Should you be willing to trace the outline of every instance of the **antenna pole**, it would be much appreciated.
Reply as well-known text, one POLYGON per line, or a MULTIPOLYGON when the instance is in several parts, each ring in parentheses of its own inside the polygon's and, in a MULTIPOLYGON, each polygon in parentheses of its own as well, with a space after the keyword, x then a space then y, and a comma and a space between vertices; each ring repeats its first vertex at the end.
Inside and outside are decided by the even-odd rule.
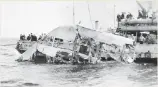
POLYGON ((73 25, 75 25, 75 18, 74 7, 74 0, 73 1, 73 25))
POLYGON ((115 26, 115 20, 116 22, 115 17, 115 8, 116 6, 114 4, 114 28, 115 26))
POLYGON ((93 26, 91 15, 90 8, 88 0, 87 1, 88 8, 90 20, 92 27, 92 29, 94 29, 93 26))

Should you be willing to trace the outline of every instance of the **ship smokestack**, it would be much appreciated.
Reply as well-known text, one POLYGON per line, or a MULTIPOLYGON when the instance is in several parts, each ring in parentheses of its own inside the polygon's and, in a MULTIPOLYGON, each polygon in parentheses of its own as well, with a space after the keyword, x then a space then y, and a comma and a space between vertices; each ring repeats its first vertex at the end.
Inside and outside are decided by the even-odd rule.
POLYGON ((98 30, 98 25, 99 21, 95 21, 95 29, 98 30))

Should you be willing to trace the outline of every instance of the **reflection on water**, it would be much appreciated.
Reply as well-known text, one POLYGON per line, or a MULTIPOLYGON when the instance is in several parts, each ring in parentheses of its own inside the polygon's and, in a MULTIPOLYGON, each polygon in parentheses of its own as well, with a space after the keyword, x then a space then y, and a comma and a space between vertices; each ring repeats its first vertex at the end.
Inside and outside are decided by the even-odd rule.
POLYGON ((111 61, 103 63, 98 64, 84 65, 74 65, 66 64, 68 65, 62 64, 63 65, 45 64, 35 64, 28 62, 16 62, 15 59, 17 58, 17 54, 15 51, 14 46, 10 46, 6 47, 0 46, 0 87, 156 87, 157 85, 157 67, 153 65, 147 65, 129 64, 125 65, 120 63, 116 61, 111 61))

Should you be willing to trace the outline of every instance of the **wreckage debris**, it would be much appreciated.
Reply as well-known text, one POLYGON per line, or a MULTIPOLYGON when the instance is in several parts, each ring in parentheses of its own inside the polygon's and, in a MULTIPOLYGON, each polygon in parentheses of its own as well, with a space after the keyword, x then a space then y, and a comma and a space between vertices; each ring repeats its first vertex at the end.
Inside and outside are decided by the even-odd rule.
POLYGON ((36 62, 50 63, 84 63, 82 64, 91 63, 97 63, 102 60, 108 60, 110 57, 117 61, 122 62, 133 62, 135 58, 133 54, 128 55, 128 53, 133 53, 134 55, 134 50, 133 41, 127 38, 126 38, 103 32, 93 31, 95 30, 88 29, 78 26, 77 27, 79 28, 76 35, 76 29, 73 27, 67 27, 63 29, 62 28, 64 27, 58 27, 58 28, 53 30, 51 34, 50 32, 45 39, 44 41, 40 41, 40 40, 36 42, 30 47, 21 55, 21 59, 24 60, 28 60, 36 62), (62 34, 58 33, 54 33, 59 31, 62 29, 63 33, 65 30, 65 34, 67 32, 68 37, 71 37, 70 39, 66 38, 62 34), (88 34, 88 37, 86 33, 85 34, 85 29, 87 32, 91 32, 94 34, 88 34), (49 41, 48 40, 49 37, 53 37, 53 39, 51 42, 49 41), (74 36, 74 40, 73 38, 72 40, 72 36, 74 36), (118 44, 118 41, 122 41, 120 42, 118 44), (127 54, 125 55, 123 57, 123 54, 127 54), (72 42, 74 43, 70 43, 70 41, 72 42), (125 45, 128 44, 130 45, 125 45))

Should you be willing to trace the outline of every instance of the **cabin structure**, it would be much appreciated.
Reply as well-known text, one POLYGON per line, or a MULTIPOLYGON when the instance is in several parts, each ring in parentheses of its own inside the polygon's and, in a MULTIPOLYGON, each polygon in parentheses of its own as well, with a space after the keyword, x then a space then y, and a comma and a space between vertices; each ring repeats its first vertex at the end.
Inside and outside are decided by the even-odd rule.
POLYGON ((137 37, 137 41, 139 41, 139 40, 138 38, 142 35, 140 34, 144 34, 144 38, 145 37, 149 34, 156 36, 154 37, 157 38, 157 20, 155 19, 125 19, 123 20, 120 22, 119 22, 118 26, 118 30, 120 34, 121 35, 125 35, 132 34, 137 37))

